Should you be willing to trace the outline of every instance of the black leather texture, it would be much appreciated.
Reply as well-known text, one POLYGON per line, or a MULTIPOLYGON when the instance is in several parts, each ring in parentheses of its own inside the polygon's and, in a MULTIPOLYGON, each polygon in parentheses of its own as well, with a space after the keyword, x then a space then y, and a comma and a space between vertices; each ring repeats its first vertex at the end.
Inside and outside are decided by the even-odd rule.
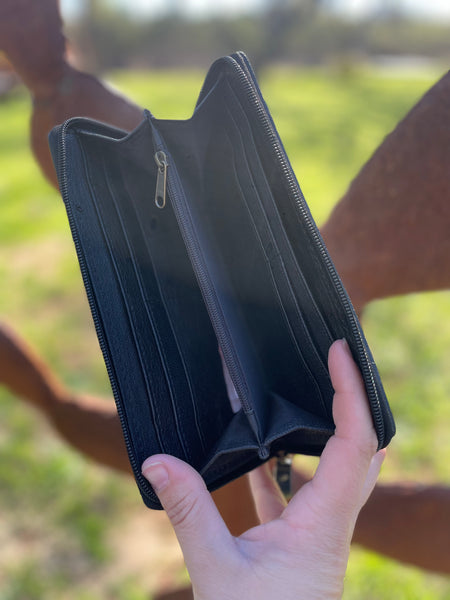
POLYGON ((158 499, 139 471, 143 460, 154 453, 170 453, 192 464, 202 475, 211 491, 280 453, 320 454, 334 430, 332 411, 333 392, 327 367, 327 351, 334 340, 346 337, 365 382, 380 448, 386 446, 396 430, 377 370, 356 315, 311 216, 246 56, 240 53, 217 60, 210 69, 192 117, 187 120, 158 120, 146 111, 140 126, 130 133, 85 118, 72 119, 50 133, 50 143, 93 317, 114 393, 133 470, 145 503, 152 508, 161 508, 158 499), (234 411, 229 400, 230 388, 238 399, 234 411), (167 167, 160 170, 155 155, 166 160, 167 167), (166 198, 155 199, 156 189, 165 190, 166 198), (229 381, 227 389, 223 364, 229 381))

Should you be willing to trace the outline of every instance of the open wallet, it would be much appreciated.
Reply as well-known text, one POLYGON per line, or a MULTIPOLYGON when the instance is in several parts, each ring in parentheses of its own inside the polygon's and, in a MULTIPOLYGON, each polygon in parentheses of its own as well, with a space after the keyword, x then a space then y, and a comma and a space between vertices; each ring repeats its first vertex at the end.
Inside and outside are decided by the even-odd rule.
POLYGON ((159 120, 145 110, 141 124, 131 133, 85 118, 73 118, 51 131, 50 144, 92 314, 119 413, 130 461, 145 504, 152 508, 162 508, 156 495, 140 471, 143 460, 156 453, 167 453, 183 459, 201 473, 209 490, 214 490, 273 457, 296 453, 320 455, 335 428, 332 416, 333 391, 327 366, 328 349, 334 340, 345 337, 363 376, 380 449, 388 444, 396 429, 374 361, 354 310, 309 211, 246 56, 240 52, 217 60, 210 68, 192 117, 186 120, 159 120))

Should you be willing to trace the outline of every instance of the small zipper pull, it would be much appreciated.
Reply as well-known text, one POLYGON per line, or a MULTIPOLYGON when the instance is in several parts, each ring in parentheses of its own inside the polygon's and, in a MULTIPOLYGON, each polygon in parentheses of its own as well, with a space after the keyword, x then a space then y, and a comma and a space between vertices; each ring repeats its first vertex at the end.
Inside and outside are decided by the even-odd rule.
POLYGON ((168 165, 167 158, 166 154, 162 151, 157 151, 154 156, 158 168, 157 175, 155 198, 155 203, 157 207, 161 209, 165 207, 166 199, 167 175, 167 171, 168 165))
POLYGON ((274 476, 283 494, 288 501, 292 495, 291 482, 291 477, 292 455, 281 452, 277 455, 276 462, 274 472, 274 476))

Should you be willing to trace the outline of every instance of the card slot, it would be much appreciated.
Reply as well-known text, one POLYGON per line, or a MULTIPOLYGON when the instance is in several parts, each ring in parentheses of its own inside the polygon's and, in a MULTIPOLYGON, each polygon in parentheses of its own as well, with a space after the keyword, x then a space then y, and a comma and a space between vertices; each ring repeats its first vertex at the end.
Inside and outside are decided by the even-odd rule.
MULTIPOLYGON (((271 131, 262 128, 259 118, 247 119, 252 131, 252 140, 257 148, 266 148, 265 152, 260 152, 259 156, 275 198, 286 198, 284 209, 279 212, 288 240, 296 240, 300 234, 303 240, 302 244, 292 244, 292 250, 304 272, 305 278, 325 323, 333 339, 345 336, 353 339, 355 331, 351 322, 355 316, 349 318, 349 312, 346 307, 348 299, 343 301, 342 289, 321 239, 319 231, 315 226, 308 207, 291 168, 271 117, 267 114, 267 122, 271 131), (294 187, 297 191, 294 198, 293 191, 294 187)), ((253 115, 254 109, 237 79, 230 78, 229 82, 245 114, 253 115)), ((260 97, 261 105, 264 111, 264 102, 260 97)), ((261 96, 258 89, 256 93, 261 96)), ((363 373, 365 368, 363 363, 363 373)))
MULTIPOLYGON (((267 257, 264 243, 261 234, 261 229, 257 227, 253 217, 255 213, 250 211, 248 205, 248 195, 243 193, 242 188, 240 188, 242 199, 248 210, 248 215, 254 227, 255 233, 266 259, 267 270, 272 284, 272 291, 274 296, 278 301, 278 307, 282 314, 292 343, 300 363, 314 385, 316 392, 314 396, 320 400, 324 414, 329 415, 331 411, 325 399, 330 397, 331 387, 325 385, 329 378, 328 372, 315 348, 291 288, 281 258, 278 263, 279 269, 274 268, 273 260, 267 257), (322 372, 321 386, 319 379, 315 374, 317 371, 322 372), (294 313, 289 316, 289 312, 294 313)), ((239 178, 236 171, 237 184, 240 185, 239 178)), ((305 401, 300 396, 298 402, 305 401)))
MULTIPOLYGON (((142 284, 142 291, 143 301, 149 311, 149 318, 159 339, 162 352, 162 358, 168 369, 170 371, 175 371, 175 378, 178 378, 181 370, 183 381, 183 402, 173 402, 174 413, 178 415, 177 424, 181 420, 189 420, 185 410, 181 411, 188 403, 186 396, 188 397, 194 419, 195 428, 200 444, 200 455, 206 451, 206 443, 199 424, 199 417, 195 398, 194 385, 183 354, 180 340, 171 318, 166 296, 167 291, 158 268, 158 257, 153 239, 155 225, 150 225, 150 231, 146 231, 144 223, 155 222, 156 218, 153 214, 152 207, 149 207, 148 198, 143 201, 147 210, 143 212, 138 198, 128 189, 126 180, 124 180, 128 209, 133 210, 136 221, 136 227, 139 228, 146 252, 144 257, 141 249, 139 260, 135 260, 135 266, 142 284), (147 276, 142 267, 143 264, 150 264, 153 270, 154 282, 153 288, 149 291, 148 287, 147 276), (166 318, 161 318, 161 311, 155 314, 152 297, 157 296, 166 318), (188 394, 185 393, 187 387, 188 394)), ((183 295, 181 290, 185 289, 185 283, 179 280, 176 284, 179 289, 179 295, 183 295)), ((169 241, 166 237, 163 250, 167 248, 169 241)), ((173 377, 169 371, 167 378, 173 381, 173 377)), ((174 397, 180 398, 181 393, 174 393, 174 397)), ((189 444, 192 448, 193 439, 189 439, 189 444)), ((134 237, 132 245, 136 246, 136 241, 134 237)))
POLYGON ((119 374, 116 383, 120 396, 115 399, 122 404, 124 415, 132 433, 131 442, 135 448, 145 447, 145 437, 142 433, 142 426, 136 417, 137 413, 149 416, 160 448, 166 451, 166 446, 161 435, 162 430, 158 415, 154 408, 155 402, 147 403, 143 408, 141 398, 136 399, 135 411, 128 411, 127 398, 130 389, 139 390, 142 382, 143 391, 149 396, 164 392, 159 388, 151 390, 145 372, 128 309, 123 300, 124 291, 122 283, 117 274, 117 265, 113 258, 111 243, 106 233, 88 167, 88 161, 80 145, 82 160, 86 174, 85 180, 80 178, 71 182, 71 194, 74 198, 81 197, 87 199, 82 207, 78 204, 73 212, 75 225, 79 238, 79 243, 89 277, 86 281, 91 290, 96 305, 92 307, 97 311, 97 320, 96 327, 100 329, 105 339, 104 351, 114 366, 111 375, 119 374), (135 370, 129 369, 126 364, 127 360, 118 349, 118 342, 126 338, 130 343, 129 351, 135 353, 135 363, 140 365, 139 376, 134 380, 130 379, 135 370), (111 279, 106 278, 106 283, 102 283, 100 279, 110 272, 111 279), (120 303, 110 303, 112 293, 120 303), (80 190, 79 186, 86 186, 80 190))
MULTIPOLYGON (((226 88, 228 93, 226 109, 236 128, 236 134, 240 140, 243 151, 252 164, 248 171, 252 174, 257 172, 258 176, 252 177, 255 188, 260 187, 262 191, 261 197, 266 200, 263 204, 269 227, 276 230, 275 238, 282 247, 281 253, 285 264, 289 265, 289 271, 296 276, 291 276, 291 284, 294 290, 302 286, 297 292, 297 296, 302 299, 308 297, 309 306, 314 307, 314 314, 310 313, 310 317, 314 322, 310 329, 315 332, 322 331, 328 342, 328 346, 333 342, 334 338, 328 326, 306 281, 305 276, 295 257, 292 246, 286 234, 280 215, 279 208, 267 179, 253 135, 249 119, 236 93, 227 81, 226 88), (242 118, 240 123, 235 122, 238 114, 242 118), (229 109, 228 104, 233 104, 233 112, 229 109), (243 142, 244 138, 243 131, 245 131, 245 145, 243 142)), ((326 368, 327 362, 327 353, 322 358, 326 368)), ((299 229, 297 237, 302 233, 299 229)), ((325 346, 322 342, 319 347, 325 346)))
MULTIPOLYGON (((298 355, 305 368, 315 382, 322 405, 325 414, 331 415, 330 403, 325 402, 324 397, 331 398, 333 393, 329 378, 328 369, 313 340, 297 298, 293 291, 277 241, 273 234, 266 214, 263 207, 264 201, 258 192, 254 175, 249 166, 244 150, 241 144, 239 160, 234 159, 235 176, 240 189, 242 199, 247 208, 248 217, 253 223, 257 239, 266 258, 273 284, 273 290, 279 301, 279 305, 284 315, 290 334, 298 355), (249 180, 245 193, 242 187, 243 178, 240 174, 244 168, 249 180), (317 372, 321 372, 320 379, 313 374, 317 372), (306 350, 302 349, 306 340, 306 350), (309 361, 305 359, 305 354, 309 357, 309 361), (252 202, 252 198, 256 198, 256 202, 252 202), (270 256, 267 254, 270 248, 270 256)), ((236 150, 236 142, 232 145, 236 150)), ((267 187, 266 192, 271 193, 267 187)))
MULTIPOLYGON (((98 174, 105 165, 97 165, 97 181, 101 181, 101 189, 91 188, 99 220, 114 269, 115 275, 121 294, 121 300, 133 336, 133 340, 139 360, 139 366, 146 385, 146 394, 155 422, 162 448, 166 451, 188 459, 189 453, 186 448, 186 441, 177 424, 177 416, 166 404, 160 402, 159 398, 170 398, 173 408, 173 392, 164 362, 159 339, 155 332, 147 311, 141 300, 141 283, 136 275, 134 261, 115 198, 106 175, 100 180, 98 174), (142 336, 142 323, 149 320, 151 335, 142 336), (178 434, 163 435, 168 428, 178 434), (166 440, 170 440, 169 445, 166 440)), ((130 369, 135 368, 133 364, 130 369)))
MULTIPOLYGON (((139 241, 136 235, 138 224, 134 223, 130 228, 131 221, 130 214, 126 214, 126 208, 131 207, 131 199, 124 188, 120 189, 118 181, 113 190, 106 174, 106 167, 103 162, 106 185, 120 224, 121 230, 126 246, 126 250, 131 261, 131 265, 136 281, 139 294, 133 294, 133 303, 138 305, 140 300, 139 312, 140 316, 145 315, 147 325, 152 332, 161 361, 161 365, 166 381, 176 430, 185 456, 188 460, 192 461, 189 442, 186 438, 182 422, 184 416, 180 416, 177 407, 175 384, 179 371, 174 363, 174 354, 170 350, 167 336, 163 339, 156 324, 160 321, 163 315, 161 310, 156 310, 156 302, 150 302, 149 296, 146 292, 141 269, 136 256, 139 241), (128 231, 133 230, 133 239, 131 242, 128 231), (128 222, 125 226, 124 216, 128 222)), ((143 346, 142 335, 138 339, 141 347, 143 346)), ((153 357, 146 355, 147 362, 151 361, 153 357)), ((140 319, 139 327, 144 327, 144 323, 140 319)), ((137 310, 133 313, 137 315, 137 310)))

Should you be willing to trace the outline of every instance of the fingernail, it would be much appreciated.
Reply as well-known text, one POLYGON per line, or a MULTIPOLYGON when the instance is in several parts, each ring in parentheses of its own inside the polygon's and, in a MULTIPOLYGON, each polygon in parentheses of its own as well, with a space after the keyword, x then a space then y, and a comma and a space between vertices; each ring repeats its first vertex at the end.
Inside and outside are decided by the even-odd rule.
POLYGON ((346 339, 344 338, 341 339, 342 345, 345 351, 349 354, 351 354, 350 348, 348 343, 346 339))
POLYGON ((149 462, 145 461, 142 467, 142 473, 150 483, 156 492, 160 491, 168 484, 169 480, 169 475, 167 470, 163 463, 159 462, 149 462))

